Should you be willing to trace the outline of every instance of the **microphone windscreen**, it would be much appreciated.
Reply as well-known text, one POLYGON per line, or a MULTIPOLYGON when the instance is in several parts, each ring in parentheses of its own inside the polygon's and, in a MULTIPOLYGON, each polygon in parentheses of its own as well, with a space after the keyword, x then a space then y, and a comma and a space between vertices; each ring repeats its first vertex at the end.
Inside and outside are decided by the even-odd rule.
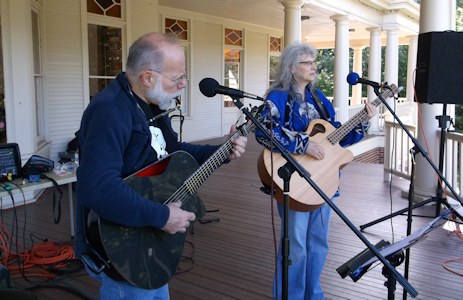
POLYGON ((201 80, 199 84, 199 88, 202 94, 208 97, 212 97, 216 95, 217 93, 217 88, 219 85, 217 81, 215 79, 211 78, 205 78, 201 80))
POLYGON ((353 72, 352 72, 348 74, 347 78, 347 82, 351 85, 356 85, 358 83, 359 75, 357 73, 353 72))

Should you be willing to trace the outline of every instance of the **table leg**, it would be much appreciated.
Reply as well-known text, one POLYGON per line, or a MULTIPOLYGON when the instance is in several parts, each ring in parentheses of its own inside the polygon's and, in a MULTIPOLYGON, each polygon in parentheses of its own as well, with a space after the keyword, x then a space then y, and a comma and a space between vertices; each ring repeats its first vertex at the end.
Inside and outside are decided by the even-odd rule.
POLYGON ((74 222, 74 218, 73 199, 73 193, 72 182, 71 182, 69 183, 68 184, 68 192, 69 202, 70 220, 71 239, 72 240, 74 240, 75 235, 74 222))

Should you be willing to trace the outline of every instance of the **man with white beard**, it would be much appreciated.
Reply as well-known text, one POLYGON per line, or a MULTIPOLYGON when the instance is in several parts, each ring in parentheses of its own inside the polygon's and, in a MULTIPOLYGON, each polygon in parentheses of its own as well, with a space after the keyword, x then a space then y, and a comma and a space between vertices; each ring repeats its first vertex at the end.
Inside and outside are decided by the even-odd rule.
MULTIPOLYGON (((179 202, 172 201, 167 204, 147 200, 124 181, 126 177, 157 161, 167 155, 179 150, 187 151, 201 165, 221 146, 197 145, 177 142, 177 135, 171 127, 170 118, 164 112, 175 104, 173 98, 179 96, 186 85, 186 69, 184 53, 175 36, 156 33, 148 33, 139 38, 130 48, 125 72, 120 73, 107 87, 95 95, 83 115, 79 135, 80 164, 77 173, 77 257, 83 257, 87 271, 94 278, 101 282, 100 299, 169 299, 168 284, 154 289, 144 289, 102 272, 98 272, 99 264, 91 254, 97 247, 87 235, 93 221, 98 218, 132 228, 150 228, 163 231, 167 234, 185 233, 190 223, 195 220, 195 214, 181 208, 179 202)), ((246 137, 241 136, 231 140, 233 145, 227 160, 236 159, 244 153, 247 141, 246 137)), ((237 130, 233 126, 230 135, 237 130)), ((127 255, 137 256, 136 252, 127 255)), ((123 266, 129 270, 132 266, 123 266)))

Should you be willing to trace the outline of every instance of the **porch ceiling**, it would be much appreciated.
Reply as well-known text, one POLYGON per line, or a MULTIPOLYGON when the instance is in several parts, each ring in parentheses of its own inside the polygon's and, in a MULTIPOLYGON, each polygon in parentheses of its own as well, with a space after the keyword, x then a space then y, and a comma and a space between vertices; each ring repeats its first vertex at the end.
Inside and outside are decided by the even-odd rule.
MULTIPOLYGON (((390 21, 390 13, 399 12, 396 19, 392 18, 392 22, 396 21, 403 26, 399 27, 399 38, 403 43, 406 36, 418 34, 419 5, 413 5, 414 1, 401 1, 402 6, 389 6, 395 1, 382 1, 383 5, 375 4, 379 1, 351 1, 347 0, 335 1, 308 1, 303 6, 301 14, 310 18, 301 22, 302 40, 312 44, 319 48, 329 48, 334 47, 335 27, 331 17, 337 14, 349 16, 350 22, 350 42, 351 46, 359 45, 368 46, 370 34, 367 28, 378 27, 385 28, 390 21)), ((163 6, 195 12, 239 21, 280 30, 284 29, 284 6, 276 0, 159 0, 159 4, 163 6)))

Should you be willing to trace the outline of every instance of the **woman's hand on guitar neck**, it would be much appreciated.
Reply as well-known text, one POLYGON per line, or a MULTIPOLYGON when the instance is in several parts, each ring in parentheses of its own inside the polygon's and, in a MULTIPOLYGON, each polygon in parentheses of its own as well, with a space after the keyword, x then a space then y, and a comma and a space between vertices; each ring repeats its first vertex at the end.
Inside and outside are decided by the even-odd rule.
POLYGON ((376 106, 375 106, 371 103, 367 101, 365 105, 365 108, 367 113, 368 119, 370 119, 374 116, 375 116, 377 111, 376 110, 376 106))
POLYGON ((325 155, 325 152, 323 147, 318 143, 314 141, 309 141, 309 144, 306 151, 307 154, 315 158, 316 159, 320 160, 324 159, 325 155))
POLYGON ((194 221, 196 217, 194 213, 186 211, 180 208, 181 204, 180 202, 173 202, 166 205, 169 207, 170 212, 169 217, 165 226, 160 229, 170 234, 174 234, 179 232, 182 233, 186 232, 187 228, 190 226, 190 222, 194 221))

